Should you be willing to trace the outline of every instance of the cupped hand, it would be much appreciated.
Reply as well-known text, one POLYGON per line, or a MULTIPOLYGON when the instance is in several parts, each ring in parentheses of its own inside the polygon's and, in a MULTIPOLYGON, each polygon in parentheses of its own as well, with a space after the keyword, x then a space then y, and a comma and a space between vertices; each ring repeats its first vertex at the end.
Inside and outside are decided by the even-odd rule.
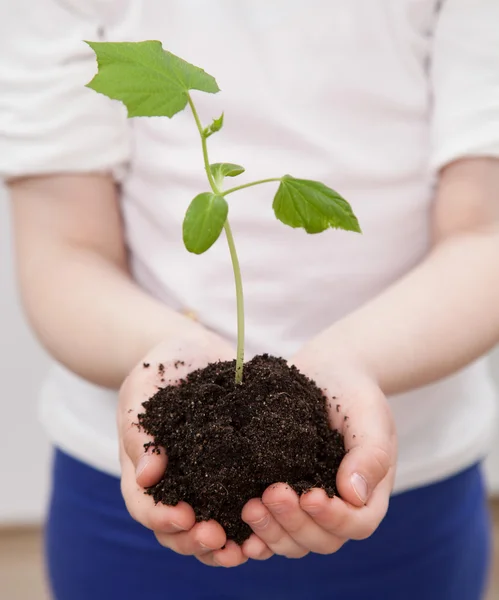
POLYGON ((196 523, 194 511, 187 503, 181 502, 175 506, 155 504, 152 497, 144 493, 144 489, 159 482, 167 467, 167 457, 163 449, 159 454, 144 450, 144 445, 152 439, 137 427, 137 415, 143 411, 142 403, 156 393, 158 387, 175 384, 190 372, 220 360, 231 360, 235 357, 233 347, 216 335, 200 327, 158 345, 135 367, 124 382, 120 391, 117 419, 120 444, 121 480, 121 489, 128 510, 133 518, 154 532, 159 542, 177 553, 194 556, 207 565, 216 566, 237 566, 247 560, 239 546, 231 541, 227 542, 225 532, 221 525, 214 521, 196 523))
POLYGON ((386 514, 394 481, 397 452, 397 443, 394 423, 386 398, 376 383, 353 357, 330 361, 328 349, 317 343, 306 346, 292 361, 300 371, 312 379, 323 389, 327 399, 328 413, 331 426, 342 432, 347 452, 340 466, 336 481, 340 497, 329 498, 322 489, 314 489, 300 497, 283 482, 269 487, 260 499, 253 499, 245 505, 242 515, 244 521, 250 525, 254 533, 243 545, 243 554, 249 558, 263 558, 270 552, 292 558, 300 558, 309 553, 330 554, 337 551, 349 540, 362 540, 373 534, 386 514))

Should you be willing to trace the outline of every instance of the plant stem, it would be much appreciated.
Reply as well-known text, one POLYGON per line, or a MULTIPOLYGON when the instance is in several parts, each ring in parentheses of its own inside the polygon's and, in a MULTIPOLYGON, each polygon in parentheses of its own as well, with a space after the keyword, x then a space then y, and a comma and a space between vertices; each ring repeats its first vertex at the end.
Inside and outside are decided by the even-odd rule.
POLYGON ((237 338, 236 371, 235 378, 236 384, 242 383, 243 377, 244 353, 245 328, 244 307, 244 299, 241 274, 239 262, 232 233, 228 219, 227 218, 224 227, 231 257, 234 275, 236 291, 237 317, 237 338))
POLYGON ((187 94, 188 102, 190 107, 198 129, 201 139, 204 165, 207 176, 210 186, 215 194, 220 195, 221 193, 216 184, 212 175, 209 162, 206 138, 203 132, 203 128, 190 94, 187 94))
MULTIPOLYGON (((228 219, 224 223, 224 228, 230 252, 234 276, 236 291, 237 323, 237 343, 236 366, 235 380, 237 385, 243 382, 244 357, 245 331, 244 299, 241 274, 239 262, 234 240, 228 219)), ((228 192, 221 192, 216 184, 210 169, 206 139, 203 128, 190 94, 188 94, 188 102, 197 126, 201 138, 204 166, 212 192, 218 195, 224 195, 228 192)))
POLYGON ((269 179, 265 179, 252 182, 244 184, 228 189, 223 192, 224 196, 231 193, 247 188, 266 183, 273 182, 280 182, 282 178, 267 178, 269 179))

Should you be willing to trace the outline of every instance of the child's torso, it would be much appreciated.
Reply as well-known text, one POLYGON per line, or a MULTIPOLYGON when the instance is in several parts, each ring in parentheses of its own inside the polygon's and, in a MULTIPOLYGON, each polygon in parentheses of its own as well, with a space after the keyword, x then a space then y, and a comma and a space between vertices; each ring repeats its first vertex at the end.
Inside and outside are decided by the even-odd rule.
MULTIPOLYGON (((278 223, 272 212, 273 183, 229 196, 231 223, 240 257, 246 298, 247 354, 265 351, 289 357, 305 340, 376 295, 425 257, 430 244, 430 217, 434 178, 428 166, 431 153, 431 94, 428 72, 438 0, 211 0, 149 0, 138 3, 145 9, 139 28, 133 27, 136 40, 159 38, 167 49, 215 75, 223 92, 216 95, 192 93, 204 124, 225 111, 224 130, 209 139, 211 162, 240 162, 248 171, 235 182, 289 174, 323 181, 343 194, 351 203, 360 220, 364 235, 330 230, 313 237, 278 223)), ((190 200, 200 192, 208 190, 197 131, 188 110, 172 119, 133 119, 133 158, 123 186, 123 209, 132 264, 138 283, 174 308, 194 310, 202 322, 233 340, 236 332, 235 295, 229 253, 223 236, 204 256, 189 255, 182 244, 182 220, 190 200)), ((396 491, 437 480, 479 459, 489 444, 494 418, 494 391, 481 362, 441 382, 391 400, 400 442, 396 491)), ((115 424, 116 394, 79 380, 72 374, 58 368, 44 389, 43 420, 55 443, 97 467, 119 475, 115 424)))

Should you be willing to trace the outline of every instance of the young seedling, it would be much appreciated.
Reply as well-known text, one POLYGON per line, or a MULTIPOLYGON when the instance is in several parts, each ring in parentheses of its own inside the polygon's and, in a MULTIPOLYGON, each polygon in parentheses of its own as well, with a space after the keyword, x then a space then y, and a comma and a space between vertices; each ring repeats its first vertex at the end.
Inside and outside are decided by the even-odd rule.
POLYGON ((237 311, 237 339, 236 382, 241 383, 243 379, 244 351, 244 305, 242 280, 238 257, 228 217, 227 196, 239 190, 270 182, 280 182, 273 201, 273 208, 276 218, 286 225, 295 228, 301 227, 309 234, 319 233, 329 228, 360 232, 360 227, 349 203, 336 192, 320 182, 297 178, 287 175, 254 181, 223 190, 224 178, 240 176, 245 170, 242 166, 230 163, 209 163, 207 139, 222 129, 224 114, 203 128, 190 93, 192 89, 214 94, 220 91, 216 80, 203 70, 164 50, 160 41, 138 42, 87 42, 97 56, 98 72, 86 86, 124 104, 130 117, 172 117, 189 105, 201 139, 204 166, 211 191, 202 192, 193 199, 188 208, 183 223, 183 241, 188 251, 197 254, 205 253, 216 241, 224 229, 229 248, 235 280, 237 311))

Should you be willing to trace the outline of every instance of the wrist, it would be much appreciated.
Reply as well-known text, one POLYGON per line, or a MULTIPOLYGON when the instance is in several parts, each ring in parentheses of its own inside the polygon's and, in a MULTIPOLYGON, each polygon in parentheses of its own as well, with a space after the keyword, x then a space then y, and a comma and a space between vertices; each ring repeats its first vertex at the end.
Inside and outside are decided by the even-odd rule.
POLYGON ((167 340, 178 340, 184 343, 196 344, 208 335, 208 330, 192 316, 161 307, 162 309, 161 314, 156 314, 152 320, 148 318, 148 323, 147 328, 144 328, 144 335, 140 345, 142 351, 141 357, 146 354, 153 348, 167 340))
POLYGON ((360 385, 370 387, 380 387, 376 373, 364 354, 347 338, 332 326, 307 342, 293 358, 293 363, 310 377, 315 380, 319 387, 328 387, 336 381, 340 381, 346 378, 349 380, 356 379, 360 385))

